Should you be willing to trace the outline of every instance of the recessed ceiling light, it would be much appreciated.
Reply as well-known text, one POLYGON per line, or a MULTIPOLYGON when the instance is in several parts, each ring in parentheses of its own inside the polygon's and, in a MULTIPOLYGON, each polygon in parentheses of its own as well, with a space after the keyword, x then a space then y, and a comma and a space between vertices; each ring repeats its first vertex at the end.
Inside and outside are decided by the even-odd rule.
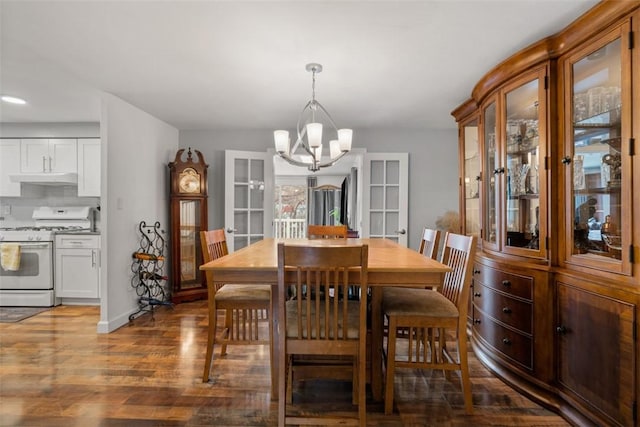
POLYGON ((26 101, 20 98, 15 97, 11 96, 2 95, 0 98, 3 101, 9 103, 15 104, 19 104, 21 105, 26 104, 26 101))

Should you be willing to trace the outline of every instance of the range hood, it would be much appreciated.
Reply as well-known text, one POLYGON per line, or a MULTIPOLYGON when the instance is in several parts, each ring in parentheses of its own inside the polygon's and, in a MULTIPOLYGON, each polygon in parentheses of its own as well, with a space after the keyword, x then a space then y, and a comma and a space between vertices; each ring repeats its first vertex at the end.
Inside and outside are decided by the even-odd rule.
POLYGON ((78 174, 69 172, 59 173, 51 172, 45 173, 42 172, 38 173, 24 173, 10 174, 9 177, 11 182, 27 183, 42 185, 77 185, 78 181, 78 174))

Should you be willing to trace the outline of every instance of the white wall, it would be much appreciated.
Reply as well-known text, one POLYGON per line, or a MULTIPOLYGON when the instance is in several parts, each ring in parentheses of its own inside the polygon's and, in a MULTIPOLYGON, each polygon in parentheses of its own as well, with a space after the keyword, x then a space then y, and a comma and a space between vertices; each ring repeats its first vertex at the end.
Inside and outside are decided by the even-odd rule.
MULTIPOLYGON (((409 152, 409 246, 418 249, 420 231, 426 226, 434 228, 436 219, 448 210, 458 211, 458 174, 457 129, 437 130, 383 130, 375 129, 363 130, 355 129, 354 134, 353 148, 364 148, 369 152, 409 152)), ((271 130, 235 131, 231 130, 217 131, 197 131, 181 130, 180 135, 180 147, 185 148, 189 147, 200 150, 209 166, 209 197, 208 201, 209 215, 208 220, 209 228, 224 228, 224 149, 255 151, 265 151, 273 145, 271 130)))
MULTIPOLYGON (((131 254, 139 248, 138 223, 143 220, 152 224, 157 220, 168 234, 169 207, 168 202, 168 163, 172 161, 178 148, 179 134, 177 129, 112 95, 105 94, 102 103, 101 134, 102 146, 102 222, 102 265, 108 266, 101 271, 101 314, 97 332, 103 333, 110 332, 127 323, 129 315, 137 310, 137 295, 131 285, 131 254)), ((168 261, 164 269, 168 272, 168 261)))

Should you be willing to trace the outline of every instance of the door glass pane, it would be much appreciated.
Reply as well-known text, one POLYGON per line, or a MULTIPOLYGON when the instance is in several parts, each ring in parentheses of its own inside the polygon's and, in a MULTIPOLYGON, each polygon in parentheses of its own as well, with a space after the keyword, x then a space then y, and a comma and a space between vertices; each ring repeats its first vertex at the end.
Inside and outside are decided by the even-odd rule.
POLYGON ((488 175, 484 180, 484 188, 486 196, 486 205, 484 208, 485 215, 484 216, 484 239, 491 243, 496 243, 496 234, 497 230, 496 217, 496 185, 499 178, 496 150, 496 108, 495 103, 491 103, 484 111, 484 137, 485 169, 488 175))
POLYGON ((370 192, 370 209, 383 209, 384 207, 383 201, 384 187, 377 186, 379 187, 371 187, 370 192))
POLYGON ((388 186, 386 189, 386 198, 385 209, 399 209, 399 187, 395 186, 388 186))
POLYGON ((618 259, 622 258, 621 232, 620 228, 623 210, 622 199, 623 189, 631 179, 622 177, 621 134, 621 40, 617 39, 573 64, 573 127, 574 133, 572 165, 571 171, 574 177, 571 182, 573 209, 573 254, 588 253, 618 259))
POLYGON ((370 184, 384 184, 384 161, 371 161, 371 171, 370 184))
POLYGON ((235 159, 234 162, 235 165, 234 170, 235 171, 234 182, 242 182, 246 183, 249 179, 249 172, 248 159, 235 159))
POLYGON ((473 236, 479 236, 480 225, 479 222, 479 204, 480 182, 481 178, 480 171, 480 160, 478 140, 478 129, 477 120, 474 120, 463 127, 464 149, 464 170, 465 174, 464 178, 465 194, 464 198, 465 202, 465 234, 473 236))
POLYGON ((248 189, 246 184, 236 184, 234 187, 234 194, 235 208, 244 209, 248 208, 248 189))
POLYGON ((538 232, 539 228, 539 205, 540 207, 538 168, 539 164, 539 136, 538 132, 539 118, 539 101, 538 96, 539 82, 537 78, 507 93, 506 98, 506 182, 506 236, 505 245, 535 249, 539 248, 538 232))
POLYGON ((248 232, 248 211, 234 211, 234 223, 235 229, 234 233, 237 235, 246 235, 248 232))
POLYGON ((372 237, 381 236, 383 235, 383 214, 380 212, 370 212, 370 234, 372 237))
POLYGON ((399 223, 399 214, 396 212, 386 212, 385 231, 385 235, 390 236, 395 235, 397 230, 399 230, 398 221, 399 223))
POLYGON ((386 184, 392 184, 399 185, 399 178, 400 174, 399 167, 399 161, 386 161, 387 170, 386 179, 386 184))

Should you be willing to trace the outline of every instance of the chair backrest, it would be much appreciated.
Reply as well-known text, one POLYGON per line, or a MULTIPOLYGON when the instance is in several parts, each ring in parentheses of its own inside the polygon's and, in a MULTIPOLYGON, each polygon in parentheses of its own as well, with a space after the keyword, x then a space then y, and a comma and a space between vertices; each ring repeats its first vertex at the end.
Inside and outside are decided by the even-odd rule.
POLYGON ((286 245, 281 242, 278 246, 278 262, 279 322, 284 328, 287 337, 295 339, 315 341, 316 343, 340 340, 357 339, 361 333, 366 333, 366 305, 347 298, 349 285, 353 283, 353 273, 357 275, 362 292, 366 295, 368 284, 368 245, 330 246, 312 246, 286 245), (287 307, 291 308, 291 303, 296 305, 298 315, 296 324, 287 324, 286 319, 287 307), (286 293, 291 285, 295 287, 297 298, 287 302, 286 293), (359 307, 359 317, 354 318, 353 307, 359 307), (365 318, 364 322, 358 321, 365 318))
POLYGON ((201 231, 200 234, 204 262, 208 262, 219 258, 228 254, 228 249, 224 229, 214 229, 216 230, 201 231))
POLYGON ((307 236, 309 239, 326 238, 347 238, 347 225, 313 225, 309 224, 307 231, 307 236))
POLYGON ((465 236, 447 232, 445 237, 441 262, 453 269, 445 274, 443 285, 437 290, 441 293, 457 306, 461 318, 466 320, 466 316, 468 309, 469 292, 475 256, 476 246, 476 237, 472 236, 465 236))
POLYGON ((437 259, 438 250, 440 242, 440 232, 441 231, 427 228, 424 228, 422 234, 421 240, 419 248, 419 252, 425 256, 433 259, 437 259))
MULTIPOLYGON (((204 263, 206 263, 222 257, 228 254, 228 249, 224 229, 213 229, 215 230, 200 231, 200 238, 204 263)), ((211 277, 212 273, 211 271, 206 271, 205 276, 207 280, 207 283, 212 283, 211 277)), ((223 285, 219 285, 216 290, 220 287, 223 285)))

